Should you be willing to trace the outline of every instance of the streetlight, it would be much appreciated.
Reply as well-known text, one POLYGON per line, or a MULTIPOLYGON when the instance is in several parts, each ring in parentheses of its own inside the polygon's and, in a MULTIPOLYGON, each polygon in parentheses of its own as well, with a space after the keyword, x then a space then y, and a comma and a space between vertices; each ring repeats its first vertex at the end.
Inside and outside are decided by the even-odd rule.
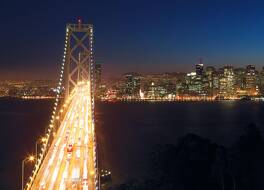
POLYGON ((31 155, 31 156, 26 157, 23 161, 22 159, 22 173, 21 177, 22 175, 21 180, 21 184, 22 190, 24 190, 24 166, 26 162, 33 162, 35 159, 35 157, 31 155))
POLYGON ((38 147, 39 141, 41 143, 45 143, 47 140, 47 138, 43 137, 39 139, 38 139, 35 144, 35 156, 37 159, 38 155, 38 147))

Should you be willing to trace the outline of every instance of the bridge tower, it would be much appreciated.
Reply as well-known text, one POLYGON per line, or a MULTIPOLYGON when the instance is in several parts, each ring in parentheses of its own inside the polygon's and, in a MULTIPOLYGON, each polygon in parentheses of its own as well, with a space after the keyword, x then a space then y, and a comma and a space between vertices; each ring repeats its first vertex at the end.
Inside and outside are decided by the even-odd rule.
POLYGON ((89 24, 83 24, 79 18, 77 24, 67 24, 66 29, 66 55, 64 56, 65 62, 65 77, 64 81, 65 95, 66 99, 68 97, 72 89, 76 86, 79 81, 91 81, 91 92, 93 93, 94 89, 94 75, 93 52, 93 26, 89 24))
MULTIPOLYGON (((63 58, 65 63, 64 86, 65 89, 64 94, 65 100, 68 98, 71 92, 76 86, 80 82, 89 82, 91 91, 90 91, 92 114, 92 123, 95 124, 94 113, 94 105, 95 83, 95 77, 94 79, 95 72, 93 56, 93 25, 89 24, 84 24, 81 19, 78 19, 78 24, 66 24, 66 39, 65 53, 63 58)), ((96 176, 97 174, 96 181, 97 181, 96 186, 96 190, 100 189, 99 179, 100 179, 98 171, 98 157, 96 159, 96 176)), ((96 157, 97 157, 97 149, 95 146, 96 152, 96 157)))
POLYGON ((59 82, 57 89, 57 93, 49 125, 45 133, 44 139, 40 153, 36 152, 36 160, 34 168, 25 189, 27 190, 44 189, 73 189, 70 187, 82 187, 82 189, 96 190, 100 190, 97 150, 97 142, 95 132, 94 105, 94 75, 93 52, 93 26, 89 24, 82 24, 80 18, 77 24, 67 24, 66 31, 65 46, 59 82), (64 92, 65 100, 59 101, 62 91, 64 92))

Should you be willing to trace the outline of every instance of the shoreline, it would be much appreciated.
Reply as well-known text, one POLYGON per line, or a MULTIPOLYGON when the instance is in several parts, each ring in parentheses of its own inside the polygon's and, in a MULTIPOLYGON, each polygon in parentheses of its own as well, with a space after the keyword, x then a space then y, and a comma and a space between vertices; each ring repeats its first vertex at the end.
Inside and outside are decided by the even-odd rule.
MULTIPOLYGON (((108 100, 100 99, 96 99, 97 102, 113 103, 118 102, 134 102, 151 103, 155 103, 155 102, 159 103, 165 102, 163 103, 176 102, 263 102, 264 100, 263 96, 259 98, 254 98, 228 99, 212 99, 200 98, 202 99, 196 98, 176 99, 112 99, 108 100)), ((18 97, 6 96, 2 96, 4 97, 0 97, 0 100, 53 100, 56 98, 51 96, 45 97, 38 96, 36 97, 18 97)))

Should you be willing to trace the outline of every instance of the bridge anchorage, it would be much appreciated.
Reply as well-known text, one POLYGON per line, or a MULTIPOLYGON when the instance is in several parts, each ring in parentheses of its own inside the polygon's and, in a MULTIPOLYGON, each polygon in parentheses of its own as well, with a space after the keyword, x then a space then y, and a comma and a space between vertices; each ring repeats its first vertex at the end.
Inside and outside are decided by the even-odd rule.
POLYGON ((93 26, 89 24, 84 24, 79 20, 77 24, 67 24, 66 29, 65 45, 57 93, 51 118, 50 123, 41 142, 41 151, 36 153, 35 166, 28 182, 24 188, 22 184, 22 190, 69 190, 73 189, 78 190, 100 190, 96 140, 95 132, 94 105, 94 75, 93 52, 93 26))

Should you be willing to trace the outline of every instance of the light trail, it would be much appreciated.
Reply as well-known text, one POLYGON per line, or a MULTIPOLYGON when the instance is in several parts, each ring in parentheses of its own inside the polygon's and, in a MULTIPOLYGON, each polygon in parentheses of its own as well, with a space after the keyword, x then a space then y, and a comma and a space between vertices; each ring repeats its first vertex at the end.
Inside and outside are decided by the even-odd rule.
POLYGON ((92 119, 92 108, 90 92, 90 83, 81 83, 76 86, 74 95, 68 107, 68 110, 62 120, 59 128, 55 137, 41 166, 31 187, 32 190, 69 190, 74 189, 91 190, 95 190, 95 159, 94 151, 95 145, 94 140, 94 135, 92 119))

